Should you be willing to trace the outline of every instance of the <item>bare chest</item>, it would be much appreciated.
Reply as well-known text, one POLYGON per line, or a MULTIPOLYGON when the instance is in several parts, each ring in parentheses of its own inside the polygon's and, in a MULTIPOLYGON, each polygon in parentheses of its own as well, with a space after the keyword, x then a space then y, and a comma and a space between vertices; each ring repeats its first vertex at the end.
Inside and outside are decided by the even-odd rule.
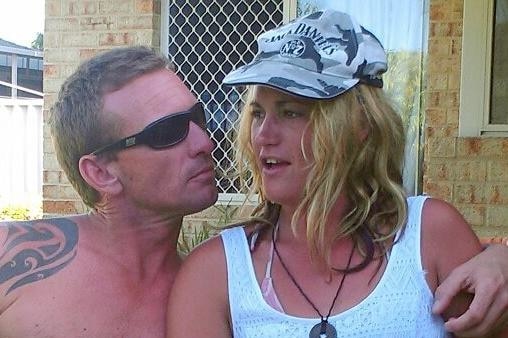
POLYGON ((104 285, 99 287, 93 283, 88 287, 82 284, 77 288, 70 285, 62 284, 54 287, 45 285, 43 289, 31 288, 19 296, 0 316, 0 337, 5 338, 66 338, 70 337, 83 338, 135 338, 146 337, 163 338, 165 334, 165 317, 167 302, 167 295, 162 292, 146 292, 136 288, 129 290, 110 281, 104 281, 104 285))

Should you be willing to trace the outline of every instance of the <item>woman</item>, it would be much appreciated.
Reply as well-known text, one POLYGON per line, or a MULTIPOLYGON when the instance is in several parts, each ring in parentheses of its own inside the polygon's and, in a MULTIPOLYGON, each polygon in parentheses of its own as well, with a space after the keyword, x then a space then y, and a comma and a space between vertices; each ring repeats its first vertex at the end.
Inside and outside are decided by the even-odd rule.
MULTIPOLYGON (((186 260, 175 282, 169 305, 168 337, 420 337, 446 337, 442 318, 431 314, 434 290, 453 268, 480 252, 480 243, 465 221, 453 207, 442 201, 422 196, 406 198, 402 185, 402 169, 404 138, 402 122, 383 95, 381 74, 387 69, 385 52, 377 39, 347 14, 329 10, 315 13, 263 34, 258 39, 259 52, 253 62, 225 76, 225 84, 250 85, 241 119, 238 140, 238 161, 241 173, 252 172, 251 190, 259 195, 260 205, 244 226, 231 228, 197 248, 186 260)), ((456 316, 466 310, 469 299, 462 295, 455 298, 443 317, 456 316)))

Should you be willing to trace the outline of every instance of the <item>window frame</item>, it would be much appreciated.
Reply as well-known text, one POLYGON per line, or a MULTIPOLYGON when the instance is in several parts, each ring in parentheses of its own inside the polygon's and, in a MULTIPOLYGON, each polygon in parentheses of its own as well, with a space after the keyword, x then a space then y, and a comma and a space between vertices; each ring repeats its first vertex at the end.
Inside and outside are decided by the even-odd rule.
POLYGON ((464 0, 462 50, 459 119, 459 137, 508 137, 508 124, 489 124, 490 116, 491 76, 494 14, 495 14, 495 0, 464 0))

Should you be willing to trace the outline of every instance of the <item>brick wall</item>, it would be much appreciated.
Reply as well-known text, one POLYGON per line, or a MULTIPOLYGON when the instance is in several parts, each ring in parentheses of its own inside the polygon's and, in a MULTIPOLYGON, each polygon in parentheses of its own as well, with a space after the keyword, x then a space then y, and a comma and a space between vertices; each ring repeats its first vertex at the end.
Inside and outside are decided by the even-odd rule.
POLYGON ((445 199, 455 205, 472 225, 477 233, 482 237, 495 236, 506 236, 508 232, 508 138, 470 138, 458 137, 462 30, 463 0, 430 0, 429 49, 427 67, 427 84, 425 108, 425 117, 424 175, 423 188, 425 193, 445 199))
MULTIPOLYGON (((53 104, 61 84, 77 67, 80 63, 99 52, 116 46, 135 45, 146 45, 158 50, 160 43, 161 0, 98 0, 94 1, 68 0, 46 0, 45 6, 44 63, 44 121, 48 118, 49 109, 53 104)), ((52 143, 48 126, 44 124, 43 185, 43 212, 45 217, 86 212, 86 207, 81 201, 58 164, 52 143)), ((219 206, 185 218, 183 230, 191 235, 205 224, 215 226, 219 224, 224 216, 223 208, 219 206)))
MULTIPOLYGON (((429 46, 425 114, 424 192, 445 199, 458 207, 480 236, 507 236, 508 230, 508 138, 458 138, 458 123, 463 0, 430 0, 429 46)), ((76 68, 79 62, 102 50, 113 46, 141 44, 159 47, 160 0, 116 0, 102 1, 46 0, 46 27, 44 39, 45 53, 44 83, 45 101, 45 118, 62 81, 76 68)), ((82 212, 84 208, 60 169, 55 157, 47 127, 44 127, 44 163, 43 210, 46 215, 82 212)), ((200 224, 217 215, 213 208, 203 213, 189 217, 187 226, 200 224)))
MULTIPOLYGON (((88 1, 74 0, 45 0, 44 68, 44 121, 47 121, 49 109, 53 104, 59 89, 64 80, 76 69, 79 63, 101 51, 117 46, 134 45, 144 45, 159 49, 160 41, 160 0, 92 0, 88 1)), ((77 213, 85 211, 85 207, 59 167, 50 137, 49 129, 45 123, 44 127, 43 184, 43 211, 46 216, 61 214, 77 213)))

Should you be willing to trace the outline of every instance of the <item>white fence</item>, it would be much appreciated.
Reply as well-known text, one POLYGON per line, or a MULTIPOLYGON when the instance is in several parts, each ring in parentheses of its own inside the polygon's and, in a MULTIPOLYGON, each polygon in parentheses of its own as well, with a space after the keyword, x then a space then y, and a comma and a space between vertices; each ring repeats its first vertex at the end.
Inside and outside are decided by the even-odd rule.
POLYGON ((32 206, 36 204, 40 204, 42 199, 43 122, 42 109, 44 99, 0 98, 0 205, 23 205, 32 206))

